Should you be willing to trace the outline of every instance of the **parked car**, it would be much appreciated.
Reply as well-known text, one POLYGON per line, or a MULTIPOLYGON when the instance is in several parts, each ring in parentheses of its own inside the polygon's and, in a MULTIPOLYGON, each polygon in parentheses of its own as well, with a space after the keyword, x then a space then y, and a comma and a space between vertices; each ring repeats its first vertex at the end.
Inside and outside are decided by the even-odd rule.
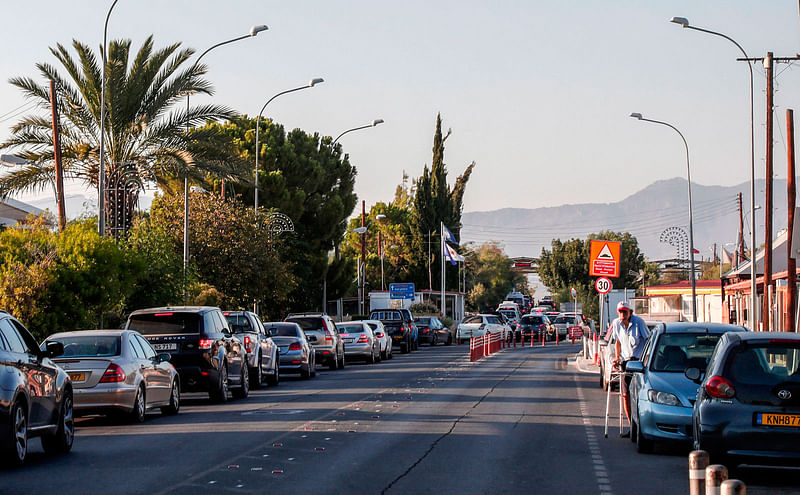
POLYGON ((410 310, 403 308, 397 308, 410 323, 411 328, 411 332, 412 350, 418 350, 419 342, 419 330, 414 320, 414 316, 411 314, 410 310))
POLYGON ((505 338, 506 327, 499 316, 492 314, 480 314, 467 317, 458 325, 456 332, 456 338, 459 343, 464 342, 473 337, 480 337, 489 334, 500 334, 505 338))
POLYGON ((648 339, 643 352, 641 361, 629 361, 625 371, 633 374, 630 386, 631 420, 631 440, 636 442, 638 452, 651 452, 655 443, 689 443, 692 438, 692 409, 698 385, 685 376, 684 371, 688 368, 705 369, 713 350, 722 335, 732 332, 747 332, 746 328, 727 324, 680 322, 669 322, 657 327, 648 339))
POLYGON ((337 332, 344 342, 346 359, 364 359, 368 364, 373 364, 381 360, 380 351, 380 343, 373 333, 371 327, 362 321, 353 321, 336 323, 337 332))
POLYGON ((571 316, 560 315, 555 317, 552 321, 553 326, 554 326, 559 337, 562 341, 568 337, 568 331, 569 327, 575 326, 575 317, 571 316))
POLYGON ((439 342, 449 345, 452 343, 452 335, 450 331, 441 321, 438 317, 432 316, 417 316, 414 320, 419 332, 419 338, 420 342, 427 343, 434 347, 439 342))
POLYGON ((131 312, 124 329, 137 331, 147 339, 155 351, 171 353, 170 362, 178 372, 180 378, 181 392, 203 391, 208 393, 210 399, 219 402, 227 401, 229 390, 235 398, 246 398, 249 393, 249 373, 244 349, 240 340, 234 336, 219 308, 207 306, 178 306, 143 309, 131 312))
POLYGON ((20 322, 4 311, 0 311, 0 453, 8 465, 18 466, 23 464, 27 456, 29 439, 39 436, 45 452, 58 454, 70 452, 74 438, 73 393, 72 384, 67 373, 51 360, 63 353, 63 345, 58 342, 47 343, 42 351, 31 334, 20 322))
POLYGON ((687 377, 701 383, 697 394, 692 417, 693 447, 709 451, 711 463, 722 463, 731 468, 742 461, 757 464, 796 465, 800 464, 800 337, 797 333, 761 332, 725 334, 716 347, 705 372, 695 367, 686 370, 687 377))
POLYGON ((548 334, 554 334, 554 330, 548 317, 543 314, 530 314, 522 317, 520 323, 522 337, 525 341, 529 341, 532 338, 537 341, 541 339, 543 334, 546 338, 550 338, 548 334))
POLYGON ((279 385, 280 377, 280 369, 278 361, 278 348, 267 333, 260 319, 254 313, 247 311, 224 311, 223 315, 226 319, 233 333, 243 344, 246 354, 246 359, 249 369, 248 371, 252 387, 257 388, 261 387, 265 380, 271 386, 279 385))
POLYGON ((345 367, 345 354, 344 345, 336 330, 334 322, 327 314, 318 312, 310 312, 306 313, 296 313, 288 315, 284 321, 293 322, 300 326, 308 340, 314 348, 315 354, 315 362, 319 364, 327 364, 331 370, 341 369, 345 367))
POLYGON ((316 376, 316 361, 314 348, 309 342, 300 326, 293 322, 265 322, 264 326, 274 342, 278 346, 280 369, 280 373, 299 373, 303 379, 307 379, 316 376))
POLYGON ((178 414, 180 406, 180 380, 177 370, 169 363, 170 353, 158 354, 138 332, 130 330, 86 330, 57 333, 47 338, 41 347, 45 348, 50 342, 58 342, 64 346, 64 354, 52 360, 67 372, 73 384, 75 414, 108 413, 122 413, 135 422, 145 421, 146 411, 153 408, 159 408, 163 414, 178 414))
POLYGON ((414 333, 417 328, 413 323, 413 319, 408 310, 402 311, 398 309, 378 309, 370 311, 370 320, 380 320, 392 338, 393 345, 399 347, 401 353, 410 353, 414 348, 414 344, 415 340, 414 333))
POLYGON ((392 359, 393 355, 392 351, 393 349, 391 337, 384 327, 383 323, 378 320, 362 320, 369 325, 375 335, 379 340, 381 348, 381 359, 392 359))

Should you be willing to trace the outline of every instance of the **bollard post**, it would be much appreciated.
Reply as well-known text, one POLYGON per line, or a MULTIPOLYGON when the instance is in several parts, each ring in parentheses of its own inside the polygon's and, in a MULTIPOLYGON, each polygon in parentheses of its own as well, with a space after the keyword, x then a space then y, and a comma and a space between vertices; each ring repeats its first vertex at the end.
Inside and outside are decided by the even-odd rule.
POLYGON ((728 471, 726 467, 718 464, 706 466, 705 475, 705 495, 721 495, 721 486, 724 481, 728 479, 728 471))
POLYGON ((690 495, 705 495, 705 470, 709 463, 709 456, 708 452, 701 450, 695 450, 690 453, 688 458, 689 462, 689 475, 690 495))
POLYGON ((722 482, 721 487, 721 495, 746 495, 746 485, 742 481, 735 479, 729 479, 722 482))
POLYGON ((560 345, 559 344, 559 332, 557 328, 556 328, 555 332, 556 342, 556 346, 560 345))

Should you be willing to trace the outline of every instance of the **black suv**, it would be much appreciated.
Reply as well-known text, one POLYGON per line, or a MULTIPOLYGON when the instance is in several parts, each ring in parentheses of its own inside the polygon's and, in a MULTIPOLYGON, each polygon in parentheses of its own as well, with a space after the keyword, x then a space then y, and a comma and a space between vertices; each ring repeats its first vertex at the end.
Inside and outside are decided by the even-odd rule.
POLYGON ((44 350, 40 350, 34 338, 22 324, 5 311, 0 311, 0 455, 14 465, 21 465, 26 459, 29 437, 40 436, 45 451, 55 453, 66 453, 71 449, 74 437, 73 398, 71 382, 66 372, 50 359, 63 353, 63 344, 56 342, 47 343, 44 350))
POLYGON ((245 398, 249 393, 248 369, 245 352, 241 342, 233 335, 225 318, 219 308, 202 306, 195 307, 181 306, 144 309, 135 311, 129 317, 125 328, 138 331, 149 341, 155 350, 171 353, 170 362, 180 374, 181 391, 207 391, 212 400, 220 402, 226 401, 229 388, 235 398, 245 398))

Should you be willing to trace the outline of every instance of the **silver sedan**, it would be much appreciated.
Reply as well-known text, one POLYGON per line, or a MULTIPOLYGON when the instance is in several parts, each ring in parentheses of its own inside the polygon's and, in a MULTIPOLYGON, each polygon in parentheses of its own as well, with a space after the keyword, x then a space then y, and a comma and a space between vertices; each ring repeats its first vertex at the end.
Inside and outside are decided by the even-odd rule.
POLYGON ((367 363, 372 364, 381 360, 380 349, 380 344, 373 334, 371 327, 362 321, 350 321, 352 322, 336 323, 337 332, 344 343, 344 347, 345 357, 349 359, 365 359, 367 363))
POLYGON ((380 345, 380 351, 381 359, 392 359, 393 356, 392 351, 392 337, 385 328, 382 322, 378 320, 363 320, 363 322, 367 324, 372 329, 375 336, 379 341, 380 345))
POLYGON ((52 360, 68 373, 72 382, 74 397, 74 409, 76 414, 120 412, 126 415, 134 422, 143 422, 148 409, 159 407, 164 414, 176 414, 180 407, 180 385, 178 373, 169 361, 170 354, 157 354, 148 341, 134 330, 89 330, 58 333, 50 336, 43 345, 55 341, 64 345, 64 354, 52 360))

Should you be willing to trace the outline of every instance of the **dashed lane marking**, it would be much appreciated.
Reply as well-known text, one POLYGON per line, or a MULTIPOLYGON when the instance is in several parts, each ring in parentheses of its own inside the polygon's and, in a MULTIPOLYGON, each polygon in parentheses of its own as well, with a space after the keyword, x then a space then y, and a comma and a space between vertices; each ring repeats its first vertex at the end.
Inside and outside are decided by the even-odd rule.
POLYGON ((611 484, 607 472, 597 441, 597 438, 591 426, 591 421, 585 397, 577 375, 576 374, 575 379, 580 411, 583 418, 583 423, 592 461, 593 468, 599 492, 602 495, 613 495, 611 484))

